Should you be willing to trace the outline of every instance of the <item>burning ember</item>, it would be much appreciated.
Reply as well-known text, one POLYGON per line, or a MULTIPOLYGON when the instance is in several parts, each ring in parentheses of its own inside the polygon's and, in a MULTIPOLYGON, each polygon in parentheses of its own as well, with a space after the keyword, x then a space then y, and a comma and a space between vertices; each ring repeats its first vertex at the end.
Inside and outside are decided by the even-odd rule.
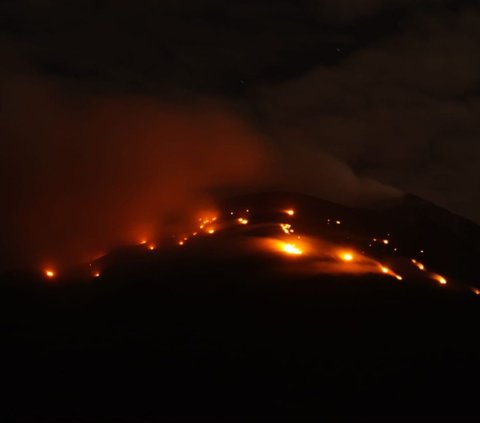
POLYGON ((433 279, 437 281, 442 285, 446 285, 447 283, 447 281, 443 276, 439 275, 435 275, 434 274, 433 279))
POLYGON ((341 259, 347 262, 351 262, 354 258, 353 254, 349 252, 347 252, 340 255, 341 259))
POLYGON ((288 254, 296 255, 300 255, 303 254, 303 251, 298 248, 295 244, 287 243, 286 243, 282 246, 282 250, 288 254))
MULTIPOLYGON (((296 267, 296 271, 303 269, 307 272, 334 274, 348 273, 353 274, 381 274, 393 277, 402 282, 404 278, 389 267, 385 266, 374 258, 366 256, 364 250, 354 251, 345 248, 339 249, 338 241, 328 241, 319 237, 311 237, 302 235, 297 235, 291 223, 272 223, 281 229, 281 233, 276 236, 256 238, 256 246, 274 252, 294 256, 304 255, 309 259, 301 262, 301 267, 296 267)), ((218 219, 217 214, 211 214, 207 217, 200 217, 187 237, 183 235, 175 241, 178 246, 183 246, 188 241, 190 236, 199 238, 203 235, 212 235, 236 224, 243 225, 248 225, 249 219, 242 217, 234 217, 247 213, 252 214, 250 209, 227 211, 224 217, 218 219)), ((369 239, 365 245, 372 248, 376 245, 383 244, 383 253, 386 248, 396 253, 399 249, 392 244, 391 238, 378 237, 369 239)), ((424 264, 412 258, 410 262, 417 268, 442 285, 446 285, 448 281, 445 277, 427 270, 424 264)), ((157 250, 157 245, 146 238, 142 238, 137 242, 151 251, 157 250)), ((49 268, 43 270, 44 276, 49 279, 54 279, 57 275, 55 270, 49 268)), ((296 211, 292 208, 282 210, 287 215, 294 218, 296 211)), ((100 278, 100 271, 90 269, 91 278, 100 278)), ((480 297, 480 289, 473 287, 469 287, 470 292, 480 297)), ((334 223, 339 226, 342 221, 333 219, 326 219, 326 224, 334 223)), ((347 237, 344 242, 351 242, 347 237)), ((424 253, 423 248, 420 253, 424 253)), ((394 262, 391 267, 395 267, 394 262)))
POLYGON ((424 269, 425 271, 425 266, 421 263, 415 260, 415 259, 411 259, 412 263, 416 265, 419 269, 423 271, 424 269))
POLYGON ((50 269, 46 269, 44 272, 44 274, 47 278, 51 279, 55 277, 56 276, 56 272, 54 270, 50 269))

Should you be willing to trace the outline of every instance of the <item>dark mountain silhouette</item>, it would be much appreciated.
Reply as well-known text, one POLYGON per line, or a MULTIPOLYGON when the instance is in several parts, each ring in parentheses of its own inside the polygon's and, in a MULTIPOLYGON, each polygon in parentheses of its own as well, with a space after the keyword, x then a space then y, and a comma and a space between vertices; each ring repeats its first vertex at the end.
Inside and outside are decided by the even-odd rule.
POLYGON ((226 200, 219 209, 218 230, 212 235, 198 235, 179 247, 175 239, 165 238, 160 248, 150 252, 144 245, 120 248, 89 266, 77 268, 53 281, 47 281, 36 272, 19 271, 3 274, 0 296, 0 327, 3 342, 2 379, 6 388, 1 413, 4 418, 26 421, 49 421, 62 418, 111 421, 122 416, 121 421, 258 419, 293 420, 335 416, 350 420, 375 416, 413 418, 441 416, 451 419, 478 415, 477 403, 480 343, 477 336, 480 313, 480 297, 474 294, 479 228, 474 224, 413 196, 406 196, 402 202, 382 210, 354 209, 296 193, 263 193, 226 200), (405 277, 400 281, 379 273, 331 274, 293 271, 311 262, 307 255, 286 260, 284 256, 250 249, 248 242, 278 233, 278 223, 288 219, 294 224, 295 232, 348 246, 390 266, 405 277), (410 263, 413 257, 449 280, 444 287, 410 263), (248 216, 249 224, 229 224, 240 216, 248 216), (101 268, 101 277, 91 279, 91 268, 101 268), (296 216, 286 217, 284 210, 294 208, 296 216))

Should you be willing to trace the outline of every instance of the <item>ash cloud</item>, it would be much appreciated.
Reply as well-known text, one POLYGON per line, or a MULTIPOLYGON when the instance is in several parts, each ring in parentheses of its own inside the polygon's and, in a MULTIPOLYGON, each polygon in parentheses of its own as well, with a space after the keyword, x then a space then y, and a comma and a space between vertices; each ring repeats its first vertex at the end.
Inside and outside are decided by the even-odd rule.
POLYGON ((480 192, 480 180, 477 176, 477 169, 480 158, 479 138, 480 128, 478 117, 480 113, 480 61, 477 53, 480 42, 480 10, 464 8, 455 12, 432 14, 418 13, 405 21, 401 32, 383 39, 351 54, 336 66, 319 66, 298 78, 282 83, 262 87, 255 92, 255 101, 261 111, 263 122, 286 145, 293 138, 313 151, 319 151, 332 156, 349 165, 355 172, 407 192, 411 192, 479 222, 480 218, 480 203, 476 193, 480 192))
POLYGON ((416 2, 405 0, 280 1, 193 1, 179 2, 89 1, 66 3, 58 0, 35 2, 19 0, 0 4, 0 29, 5 46, 21 58, 17 61, 5 53, 3 59, 0 136, 4 145, 0 185, 8 206, 2 209, 2 250, 13 252, 5 260, 10 263, 12 257, 75 256, 128 240, 141 231, 155 230, 171 214, 179 214, 205 198, 205 193, 218 186, 246 185, 250 189, 290 189, 314 194, 346 204, 370 204, 399 198, 407 190, 480 222, 476 165, 479 159, 478 137, 479 11, 466 0, 416 2), (29 63, 19 71, 15 63, 29 63))
POLYGON ((248 185, 262 174, 263 150, 261 137, 240 118, 226 108, 202 99, 183 106, 138 96, 96 96, 82 94, 77 87, 70 90, 51 81, 17 74, 3 76, 0 83, 2 92, 0 134, 2 141, 2 154, 0 160, 0 193, 4 200, 0 215, 2 237, 3 265, 54 263, 60 265, 87 260, 118 245, 137 242, 143 237, 158 237, 168 216, 183 217, 209 203, 208 191, 215 187, 248 185))
MULTIPOLYGON (((410 7, 416 0, 317 0, 314 7, 320 15, 332 22, 345 24, 349 24, 362 19, 366 19, 393 8, 399 10, 410 7)), ((423 5, 435 2, 437 0, 422 0, 423 5)))

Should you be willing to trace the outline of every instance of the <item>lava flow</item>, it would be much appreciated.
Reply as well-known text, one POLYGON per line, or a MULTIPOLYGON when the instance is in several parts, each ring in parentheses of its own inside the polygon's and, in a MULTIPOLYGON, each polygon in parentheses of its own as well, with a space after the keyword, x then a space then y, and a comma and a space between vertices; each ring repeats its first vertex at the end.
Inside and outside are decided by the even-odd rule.
MULTIPOLYGON (((337 217, 330 217, 321 220, 326 223, 325 232, 316 230, 312 235, 302 220, 302 213, 291 207, 280 209, 263 210, 258 214, 251 207, 240 209, 229 209, 224 212, 218 211, 206 213, 197 219, 196 224, 179 236, 174 236, 176 247, 182 247, 194 241, 195 248, 201 248, 204 236, 216 239, 216 235, 220 234, 218 240, 224 242, 229 239, 228 245, 221 248, 226 255, 231 247, 233 254, 240 255, 244 252, 253 251, 260 255, 276 255, 281 263, 283 257, 284 265, 293 265, 296 272, 324 275, 347 274, 357 275, 374 274, 405 282, 420 277, 414 272, 419 272, 429 279, 443 286, 447 285, 447 278, 430 269, 416 258, 409 258, 402 256, 390 233, 366 239, 359 238, 353 243, 350 235, 344 229, 349 223, 337 217), (269 218, 263 217, 266 212, 271 213, 269 218), (410 267, 404 265, 407 258, 410 267), (298 220, 299 229, 295 227, 298 220)), ((139 239, 138 245, 148 251, 156 252, 156 257, 161 257, 162 249, 167 250, 173 247, 148 236, 139 239)), ((58 278, 58 271, 45 267, 43 274, 46 279, 58 278)), ((102 269, 97 260, 94 269, 90 274, 93 279, 101 277, 102 269)), ((480 296, 480 290, 475 287, 467 287, 470 292, 480 296)), ((424 256, 424 248, 417 250, 424 256)))

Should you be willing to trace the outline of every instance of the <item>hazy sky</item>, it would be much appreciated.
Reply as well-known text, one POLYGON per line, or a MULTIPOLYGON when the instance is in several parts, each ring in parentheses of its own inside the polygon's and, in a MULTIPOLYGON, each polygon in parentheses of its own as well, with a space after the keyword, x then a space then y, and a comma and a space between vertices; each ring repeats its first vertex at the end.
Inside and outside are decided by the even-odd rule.
POLYGON ((152 215, 170 212, 200 199, 203 193, 219 186, 243 186, 248 189, 283 188, 305 191, 348 204, 364 204, 410 192, 480 222, 480 143, 479 94, 480 62, 480 6, 477 1, 407 0, 247 1, 112 1, 13 0, 0 3, 0 111, 2 198, 10 198, 10 206, 2 211, 2 223, 13 234, 2 241, 10 245, 19 230, 32 237, 34 243, 52 232, 55 245, 73 225, 80 234, 91 228, 86 248, 121 241, 133 227, 152 225, 152 215), (111 234, 120 226, 124 234, 111 234), (175 198, 167 207, 165 198, 175 198))

